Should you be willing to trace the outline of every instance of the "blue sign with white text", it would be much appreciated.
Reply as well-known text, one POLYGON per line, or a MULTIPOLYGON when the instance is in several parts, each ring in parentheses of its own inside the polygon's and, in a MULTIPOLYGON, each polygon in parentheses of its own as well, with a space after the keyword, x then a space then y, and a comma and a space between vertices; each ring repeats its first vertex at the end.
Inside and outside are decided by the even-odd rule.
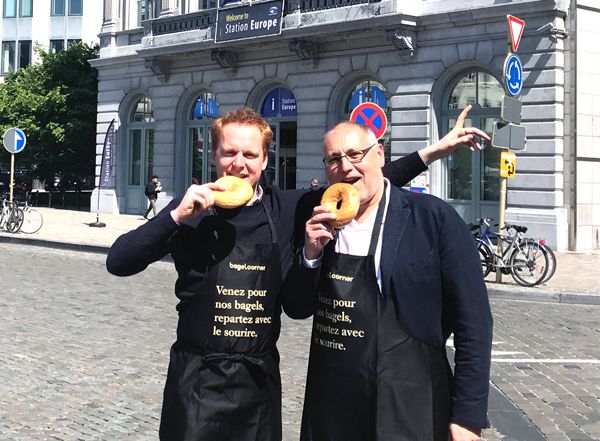
POLYGON ((504 81, 506 90, 510 96, 515 97, 519 95, 521 91, 523 83, 523 67, 520 58, 515 54, 511 54, 507 56, 504 67, 504 81))
POLYGON ((354 92, 350 100, 349 107, 350 112, 359 105, 365 102, 371 102, 376 104, 383 109, 387 109, 387 99, 384 92, 376 86, 372 86, 370 89, 370 95, 369 97, 367 91, 364 87, 359 89, 354 92))
POLYGON ((261 107, 261 116, 269 118, 270 117, 293 117, 297 116, 297 108, 296 99, 293 93, 288 89, 279 87, 270 91, 265 98, 261 107))

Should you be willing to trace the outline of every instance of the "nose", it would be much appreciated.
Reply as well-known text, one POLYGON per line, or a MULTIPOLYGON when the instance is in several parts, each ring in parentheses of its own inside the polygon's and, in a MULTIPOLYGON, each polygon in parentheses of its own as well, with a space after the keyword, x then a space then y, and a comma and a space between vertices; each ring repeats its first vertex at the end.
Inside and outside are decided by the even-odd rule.
POLYGON ((234 166, 239 167, 243 167, 244 163, 244 157, 242 152, 238 152, 234 157, 232 162, 234 166))
POLYGON ((354 166, 350 161, 347 156, 342 156, 341 161, 339 168, 342 172, 347 173, 353 170, 354 166))

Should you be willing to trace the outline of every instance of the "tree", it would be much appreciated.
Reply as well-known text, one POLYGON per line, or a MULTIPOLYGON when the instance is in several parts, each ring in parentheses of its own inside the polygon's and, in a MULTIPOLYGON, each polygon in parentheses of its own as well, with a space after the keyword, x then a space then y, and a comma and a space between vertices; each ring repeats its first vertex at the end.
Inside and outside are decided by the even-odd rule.
MULTIPOLYGON (((87 61, 98 57, 98 47, 76 42, 66 50, 55 53, 48 53, 39 47, 35 49, 41 59, 40 63, 30 65, 7 76, 4 83, 0 85, 0 128, 2 132, 11 127, 20 127, 27 135, 27 147, 15 157, 18 168, 28 171, 32 177, 51 182, 55 175, 67 180, 77 180, 95 174, 96 114, 98 84, 96 71, 87 61)), ((7 162, 5 155, 2 162, 7 162)))

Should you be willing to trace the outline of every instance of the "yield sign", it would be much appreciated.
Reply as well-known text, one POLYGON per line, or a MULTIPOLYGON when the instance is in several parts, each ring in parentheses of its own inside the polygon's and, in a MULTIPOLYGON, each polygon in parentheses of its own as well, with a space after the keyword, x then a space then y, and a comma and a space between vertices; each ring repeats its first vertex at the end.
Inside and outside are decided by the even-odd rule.
POLYGON ((385 133, 387 126, 387 118, 383 109, 376 104, 369 102, 364 102, 356 107, 352 112, 349 120, 366 126, 374 132, 377 139, 380 139, 385 133))
POLYGON ((508 24, 509 26, 509 30, 513 52, 517 52, 521 39, 525 25, 525 21, 511 15, 507 15, 508 24))

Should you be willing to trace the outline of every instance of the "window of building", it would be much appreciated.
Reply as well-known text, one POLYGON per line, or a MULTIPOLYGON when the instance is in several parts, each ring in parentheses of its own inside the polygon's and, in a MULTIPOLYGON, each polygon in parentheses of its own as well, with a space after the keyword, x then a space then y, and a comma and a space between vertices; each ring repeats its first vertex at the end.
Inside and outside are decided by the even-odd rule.
POLYGON ((6 17, 16 17, 17 0, 4 0, 3 3, 3 16, 6 17))
POLYGON ((49 49, 50 49, 50 53, 56 53, 64 50, 64 40, 60 39, 61 40, 50 40, 50 44, 49 49))
POLYGON ((32 45, 31 41, 19 41, 18 45, 19 47, 19 59, 18 68, 23 68, 27 66, 31 63, 31 53, 32 45))
POLYGON ((142 22, 155 18, 155 4, 154 0, 137 0, 138 4, 138 26, 142 26, 142 22))
POLYGON ((82 0, 69 0, 69 15, 74 16, 82 15, 82 0))
POLYGON ((67 42, 67 49, 71 47, 74 44, 81 43, 82 40, 80 39, 68 39, 67 42))
POLYGON ((382 138, 386 163, 391 160, 391 136, 389 136, 391 131, 391 106, 389 105, 388 94, 383 84, 372 80, 365 80, 357 83, 347 92, 343 101, 343 107, 339 117, 339 121, 348 121, 354 108, 365 102, 371 102, 384 109, 388 120, 387 130, 382 138))
POLYGON ((51 15, 54 16, 64 16, 65 14, 65 0, 52 0, 51 5, 51 15))
POLYGON ((146 97, 142 97, 134 105, 128 120, 129 124, 128 131, 128 175, 127 179, 128 187, 128 208, 134 212, 145 209, 146 200, 143 191, 144 187, 154 173, 153 169, 154 121, 154 117, 152 103, 150 99, 146 97))
POLYGON ((201 10, 208 9, 212 9, 217 7, 217 5, 216 0, 199 0, 199 9, 203 9, 201 10))
POLYGON ((211 162, 211 128, 213 119, 219 116, 219 106, 215 96, 211 93, 205 92, 196 97, 192 103, 189 116, 188 127, 189 164, 187 168, 190 174, 188 185, 193 182, 202 183, 212 181, 216 179, 216 170, 214 166, 211 162))
MULTIPOLYGON (((466 221, 470 222, 479 217, 496 217, 499 198, 499 171, 500 149, 492 148, 489 142, 484 141, 483 151, 470 152, 466 147, 460 147, 446 160, 446 197, 466 221)), ((450 86, 442 113, 443 118, 442 134, 453 128, 460 113, 467 105, 473 105, 464 126, 475 126, 483 130, 491 136, 494 123, 500 118, 500 110, 504 91, 499 81, 487 72, 479 70, 461 74, 450 86)))
POLYGON ((4 41, 2 44, 2 64, 1 69, 3 74, 14 72, 15 68, 15 41, 4 41))
POLYGON ((263 174, 267 185, 276 185, 282 189, 296 189, 297 131, 297 104, 295 96, 291 90, 281 87, 277 87, 268 91, 261 101, 260 113, 269 123, 273 132, 273 140, 269 152, 268 165, 263 174))
POLYGON ((33 0, 20 0, 20 4, 19 15, 21 17, 32 17, 33 4, 33 0))

